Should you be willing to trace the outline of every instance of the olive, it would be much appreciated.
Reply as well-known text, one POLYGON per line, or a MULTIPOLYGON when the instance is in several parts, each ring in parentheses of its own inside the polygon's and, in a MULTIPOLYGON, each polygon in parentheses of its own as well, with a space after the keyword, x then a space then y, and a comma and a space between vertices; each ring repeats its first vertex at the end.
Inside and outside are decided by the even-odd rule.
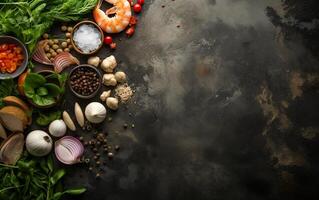
POLYGON ((61 26, 61 31, 63 31, 63 32, 67 30, 67 26, 61 26))
POLYGON ((44 39, 48 39, 49 37, 50 36, 46 33, 44 33, 43 36, 44 39))
POLYGON ((53 40, 54 44, 58 44, 59 42, 59 40, 57 39, 55 39, 53 40))
POLYGON ((62 42, 61 45, 64 49, 65 48, 68 46, 67 42, 62 42))
POLYGON ((56 44, 55 44, 51 47, 55 50, 59 48, 60 47, 56 44))
POLYGON ((64 51, 66 52, 70 52, 70 49, 69 48, 65 48, 64 51))
POLYGON ((59 49, 56 50, 57 53, 62 53, 63 51, 63 50, 59 48, 59 49))
POLYGON ((72 32, 73 28, 74 27, 68 27, 67 30, 68 32, 72 32))
POLYGON ((66 35, 67 38, 70 38, 71 37, 71 33, 67 32, 66 35))

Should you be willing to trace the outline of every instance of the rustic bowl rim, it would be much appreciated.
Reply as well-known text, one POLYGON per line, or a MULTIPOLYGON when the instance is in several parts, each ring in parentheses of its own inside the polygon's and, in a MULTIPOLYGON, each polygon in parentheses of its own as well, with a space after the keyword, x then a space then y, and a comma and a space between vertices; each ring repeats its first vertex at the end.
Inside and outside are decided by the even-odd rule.
POLYGON ((95 97, 98 92, 102 86, 102 75, 100 71, 95 67, 91 65, 87 64, 82 64, 80 65, 79 65, 73 68, 72 69, 69 74, 68 83, 69 87, 73 94, 80 98, 85 99, 89 99, 95 97), (99 80, 99 85, 97 89, 91 94, 87 96, 82 95, 76 92, 72 87, 70 83, 70 78, 72 74, 76 69, 80 68, 83 67, 87 67, 92 69, 98 74, 99 80))
POLYGON ((75 25, 72 30, 71 35, 71 43, 74 48, 74 50, 81 54, 86 55, 91 55, 96 53, 101 49, 103 45, 104 33, 102 29, 101 29, 99 25, 94 22, 89 20, 84 20, 80 22, 75 25), (99 47, 95 50, 91 52, 87 53, 82 52, 76 45, 73 40, 73 36, 75 31, 76 30, 82 25, 84 24, 91 24, 96 27, 99 31, 101 35, 101 43, 99 47))

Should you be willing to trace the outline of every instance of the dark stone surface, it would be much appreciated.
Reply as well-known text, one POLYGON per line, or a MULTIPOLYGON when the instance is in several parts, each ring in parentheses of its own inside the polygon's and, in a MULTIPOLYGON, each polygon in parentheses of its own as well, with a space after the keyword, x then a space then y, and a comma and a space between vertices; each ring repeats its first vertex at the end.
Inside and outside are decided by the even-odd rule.
MULTIPOLYGON (((318 37, 318 27, 310 26, 313 19, 319 17, 313 12, 301 12, 306 9, 317 8, 315 0, 305 5, 304 1, 285 1, 286 11, 279 0, 152 0, 145 3, 134 38, 128 39, 122 34, 117 37, 118 47, 115 53, 103 48, 98 54, 103 58, 113 53, 121 63, 118 68, 128 73, 129 82, 136 90, 134 98, 127 106, 121 106, 120 111, 108 113, 114 121, 104 123, 103 130, 108 132, 112 143, 121 145, 121 150, 105 167, 105 172, 99 180, 83 166, 70 167, 69 175, 66 181, 67 185, 86 185, 89 191, 77 199, 103 200, 142 199, 154 200, 183 199, 209 200, 216 199, 319 199, 319 163, 318 155, 319 145, 318 109, 319 105, 318 80, 318 37), (122 129, 123 123, 135 123, 135 128, 122 129), (297 17, 290 8, 299 6, 297 17), (288 16, 293 17, 290 24, 288 16), (288 9, 290 15, 285 16, 288 9)), ((72 113, 74 97, 68 93, 65 106, 72 113)), ((81 101, 81 105, 85 106, 89 101, 81 101)))

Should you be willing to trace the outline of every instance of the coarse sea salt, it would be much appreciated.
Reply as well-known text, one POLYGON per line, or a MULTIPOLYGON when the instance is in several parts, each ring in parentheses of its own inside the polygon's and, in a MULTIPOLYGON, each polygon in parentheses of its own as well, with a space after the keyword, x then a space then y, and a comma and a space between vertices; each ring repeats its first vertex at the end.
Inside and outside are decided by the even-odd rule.
POLYGON ((101 34, 97 28, 92 25, 89 25, 85 24, 83 25, 82 25, 75 31, 73 36, 73 40, 78 48, 84 53, 89 53, 97 49, 99 49, 98 48, 102 42, 101 39, 101 34))

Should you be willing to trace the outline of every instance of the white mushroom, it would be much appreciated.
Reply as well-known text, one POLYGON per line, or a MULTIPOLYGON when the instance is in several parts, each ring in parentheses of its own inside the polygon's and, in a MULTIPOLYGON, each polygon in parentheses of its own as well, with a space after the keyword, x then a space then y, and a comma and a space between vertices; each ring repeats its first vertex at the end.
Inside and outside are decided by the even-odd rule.
POLYGON ((100 63, 100 58, 96 56, 94 57, 90 57, 88 60, 88 64, 90 65, 94 65, 92 66, 98 67, 98 66, 100 63))
POLYGON ((117 110, 118 108, 118 103, 119 103, 117 98, 112 97, 108 97, 106 100, 106 103, 107 107, 113 110, 117 110))
POLYGON ((114 86, 118 83, 117 82, 115 78, 114 74, 104 74, 103 79, 103 81, 104 85, 109 86, 114 86))
POLYGON ((124 72, 120 71, 119 71, 115 73, 115 79, 118 81, 116 82, 122 83, 126 81, 126 74, 124 72))
POLYGON ((115 57, 112 55, 108 57, 103 60, 101 64, 101 68, 106 72, 109 73, 113 72, 113 71, 117 65, 117 63, 115 57))
POLYGON ((110 97, 111 94, 111 90, 107 90, 109 91, 104 91, 100 96, 101 101, 104 101, 102 102, 106 101, 107 98, 110 97))

